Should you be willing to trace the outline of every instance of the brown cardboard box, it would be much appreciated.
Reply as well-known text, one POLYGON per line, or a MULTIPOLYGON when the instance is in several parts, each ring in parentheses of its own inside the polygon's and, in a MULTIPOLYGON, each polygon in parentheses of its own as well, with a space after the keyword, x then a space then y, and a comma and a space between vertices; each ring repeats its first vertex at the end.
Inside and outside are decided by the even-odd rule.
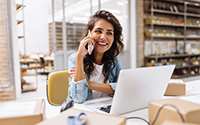
MULTIPOLYGON (((186 123, 191 123, 200 124, 200 103, 191 102, 194 101, 200 101, 200 95, 194 95, 192 96, 184 96, 177 98, 173 98, 158 100, 156 100, 149 102, 149 122, 152 124, 156 116, 159 109, 165 104, 169 104, 174 106, 179 110, 183 117, 186 123), (183 99, 184 97, 184 101, 183 99), (186 99, 187 97, 187 101, 186 99), (190 98, 190 102, 189 100, 190 98)), ((155 125, 159 125, 163 122, 167 120, 169 120, 177 122, 182 122, 181 118, 176 109, 171 106, 165 106, 161 111, 155 124, 155 125)))
POLYGON ((42 121, 43 119, 44 121, 45 104, 44 99, 34 99, 36 100, 32 100, 14 101, 4 102, 0 103, 0 124, 3 125, 32 125, 42 121))
POLYGON ((168 84, 167 88, 164 95, 167 96, 178 96, 185 95, 186 87, 185 82, 184 84, 183 80, 179 79, 171 79, 168 84))
POLYGON ((126 125, 126 118, 125 118, 121 116, 117 116, 105 114, 93 112, 79 110, 74 108, 71 108, 63 112, 58 116, 51 119, 46 120, 37 124, 38 125, 66 125, 68 124, 67 119, 68 116, 78 116, 81 112, 85 112, 87 115, 87 121, 86 125, 126 125))
POLYGON ((171 121, 166 120, 168 121, 164 121, 161 125, 197 125, 199 124, 187 123, 183 123, 171 121))

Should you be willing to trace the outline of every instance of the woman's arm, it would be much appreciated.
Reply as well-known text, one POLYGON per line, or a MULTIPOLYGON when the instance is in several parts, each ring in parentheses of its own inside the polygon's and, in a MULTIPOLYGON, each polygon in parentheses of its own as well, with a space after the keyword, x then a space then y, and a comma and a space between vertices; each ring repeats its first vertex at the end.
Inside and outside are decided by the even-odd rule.
POLYGON ((90 37, 85 37, 80 43, 77 53, 76 58, 76 63, 74 76, 74 80, 77 81, 83 80, 85 78, 84 73, 85 75, 84 69, 83 60, 85 56, 88 52, 88 50, 84 47, 88 44, 93 44, 94 46, 94 40, 90 37))
MULTIPOLYGON (((114 69, 113 70, 114 77, 113 75, 112 78, 113 76, 112 80, 114 81, 110 81, 113 83, 107 83, 109 84, 105 83, 104 84, 96 83, 89 81, 88 77, 87 76, 86 74, 85 76, 88 84, 88 88, 94 90, 105 93, 110 94, 114 94, 116 88, 117 82, 119 75, 119 73, 122 68, 122 66, 118 57, 116 57, 115 60, 116 65, 114 69)), ((110 74, 111 76, 111 73, 110 74)))
POLYGON ((72 55, 71 55, 68 60, 68 65, 69 75, 68 79, 69 77, 69 83, 68 94, 68 98, 66 99, 74 99, 72 100, 76 103, 83 103, 85 100, 86 102, 86 100, 88 96, 88 86, 86 78, 85 78, 82 80, 76 82, 74 79, 74 73, 75 69, 74 71, 76 64, 76 57, 77 53, 72 55))
POLYGON ((85 78, 84 73, 85 75, 84 69, 83 60, 83 56, 82 56, 78 54, 77 53, 76 58, 75 72, 74 75, 74 80, 77 81, 83 80, 85 78))
POLYGON ((95 90, 101 92, 109 94, 114 94, 115 91, 114 91, 110 85, 106 83, 104 84, 97 83, 91 82, 89 85, 89 89, 95 90))
POLYGON ((88 52, 88 51, 85 47, 86 44, 89 43, 94 45, 94 42, 92 38, 90 37, 85 37, 80 43, 78 50, 76 55, 70 56, 68 63, 69 77, 69 94, 68 98, 73 99, 75 103, 80 103, 85 102, 88 96, 88 85, 86 79, 84 75, 85 74, 84 69, 83 61, 84 57, 88 52))
POLYGON ((104 84, 97 83, 89 81, 88 77, 87 76, 86 74, 85 76, 88 84, 88 88, 92 90, 94 90, 105 93, 110 94, 114 94, 115 91, 114 91, 110 85, 106 83, 104 84))

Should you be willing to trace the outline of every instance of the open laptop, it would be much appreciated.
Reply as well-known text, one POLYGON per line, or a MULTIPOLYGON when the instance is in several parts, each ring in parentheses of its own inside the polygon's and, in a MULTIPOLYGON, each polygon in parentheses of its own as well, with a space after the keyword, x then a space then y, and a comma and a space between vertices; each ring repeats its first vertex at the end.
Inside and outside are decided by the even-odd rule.
POLYGON ((172 74, 175 67, 174 65, 166 65, 168 66, 147 67, 143 68, 129 69, 121 70, 119 76, 116 90, 113 98, 102 98, 92 100, 85 103, 84 102, 85 106, 95 111, 100 112, 106 112, 112 114, 119 115, 123 114, 144 108, 148 107, 148 102, 152 100, 159 99, 163 98, 164 93, 167 87, 167 86, 172 74))

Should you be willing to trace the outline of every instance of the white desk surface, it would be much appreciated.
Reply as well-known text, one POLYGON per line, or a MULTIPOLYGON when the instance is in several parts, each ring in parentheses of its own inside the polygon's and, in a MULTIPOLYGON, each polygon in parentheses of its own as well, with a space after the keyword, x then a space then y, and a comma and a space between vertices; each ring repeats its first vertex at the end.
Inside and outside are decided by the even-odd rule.
MULTIPOLYGON (((188 82, 186 85, 186 95, 195 94, 196 94, 200 93, 200 84, 199 80, 196 82, 192 81, 194 82, 190 83, 188 82)), ((122 115, 122 116, 127 117, 140 117, 146 119, 148 122, 148 108, 146 108, 144 109, 132 112, 122 115)), ((136 119, 129 119, 131 120, 127 120, 127 125, 147 125, 147 123, 142 120, 136 119)), ((94 111, 90 109, 88 109, 88 108, 83 105, 85 104, 75 104, 74 107, 78 109, 89 111, 94 111)))
MULTIPOLYGON (((148 108, 147 108, 140 110, 129 113, 123 115, 121 116, 128 117, 140 117, 146 119, 148 122, 148 108)), ((147 125, 147 123, 141 120, 133 119, 129 119, 131 120, 127 120, 127 125, 147 125)), ((92 111, 92 112, 94 111, 84 106, 86 105, 83 104, 76 104, 75 103, 74 108, 88 111, 92 111)))
MULTIPOLYGON (((148 108, 144 108, 136 111, 131 112, 121 115, 122 116, 127 118, 128 117, 139 117, 145 119, 147 122, 148 120, 148 108)), ((94 111, 90 109, 86 106, 83 104, 92 103, 97 103, 101 101, 105 101, 108 98, 112 98, 110 97, 101 97, 103 98, 92 99, 94 100, 89 100, 82 104, 74 104, 74 108, 87 111, 91 111, 94 112, 94 111)), ((148 124, 144 121, 139 119, 130 119, 128 120, 127 121, 127 125, 146 125, 148 124)), ((164 96, 163 99, 166 98, 175 98, 172 96, 164 96)))

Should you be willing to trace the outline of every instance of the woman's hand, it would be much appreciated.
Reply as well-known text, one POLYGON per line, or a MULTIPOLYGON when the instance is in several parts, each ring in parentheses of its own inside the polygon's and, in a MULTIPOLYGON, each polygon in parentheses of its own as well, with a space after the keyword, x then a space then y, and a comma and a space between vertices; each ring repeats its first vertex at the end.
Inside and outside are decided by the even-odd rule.
POLYGON ((92 44, 94 47, 95 44, 93 38, 89 36, 86 37, 81 41, 77 52, 79 57, 83 57, 88 53, 90 52, 86 49, 85 45, 86 46, 88 44, 92 44))
POLYGON ((115 91, 114 91, 110 85, 106 83, 107 84, 104 84, 92 82, 88 79, 87 74, 85 74, 85 77, 87 81, 88 85, 88 89, 94 90, 105 93, 110 94, 114 94, 115 91))
POLYGON ((70 73, 68 73, 68 77, 72 79, 74 77, 75 69, 70 70, 70 73))
MULTIPOLYGON (((68 77, 72 79, 73 77, 74 79, 75 69, 73 69, 69 71, 71 72, 69 74, 68 72, 68 77)), ((88 78, 87 74, 85 72, 85 77, 87 81, 88 85, 89 87, 91 83, 91 82, 88 78)))

